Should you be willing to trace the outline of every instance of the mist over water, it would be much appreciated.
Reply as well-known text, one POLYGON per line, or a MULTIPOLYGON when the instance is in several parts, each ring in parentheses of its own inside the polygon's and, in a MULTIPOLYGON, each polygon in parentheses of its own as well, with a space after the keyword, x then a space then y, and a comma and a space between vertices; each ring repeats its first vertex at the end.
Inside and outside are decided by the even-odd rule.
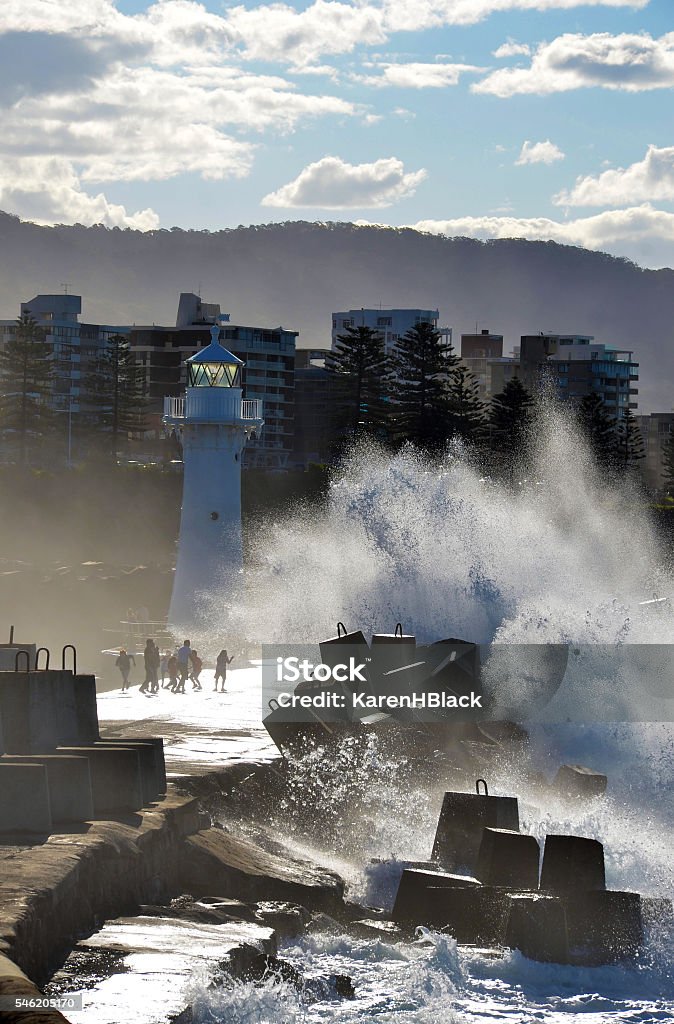
POLYGON ((674 579, 653 529, 628 483, 613 491, 600 483, 586 449, 562 415, 550 407, 539 418, 537 448, 532 468, 511 486, 485 479, 458 445, 435 464, 409 447, 394 456, 372 447, 357 450, 332 483, 324 510, 297 511, 285 520, 266 524, 258 539, 242 625, 248 638, 267 642, 312 641, 333 635, 338 618, 351 630, 389 632, 398 620, 422 642, 453 636, 480 643, 670 643, 674 624, 672 606, 640 609, 639 602, 658 596, 674 595, 674 579))

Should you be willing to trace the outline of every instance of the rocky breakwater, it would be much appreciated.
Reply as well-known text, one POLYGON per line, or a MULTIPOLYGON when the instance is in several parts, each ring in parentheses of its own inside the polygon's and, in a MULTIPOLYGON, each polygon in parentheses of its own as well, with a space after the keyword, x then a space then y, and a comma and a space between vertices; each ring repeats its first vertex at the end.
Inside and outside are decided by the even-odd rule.
MULTIPOLYGON (((648 926, 672 919, 672 905, 669 899, 649 899, 637 893, 607 890, 603 844, 595 839, 574 835, 547 834, 542 855, 536 837, 520 832, 517 797, 489 795, 482 779, 483 787, 483 792, 469 793, 449 792, 445 794, 430 861, 403 867, 392 913, 394 923, 408 933, 420 924, 448 932, 460 943, 482 946, 504 946, 516 949, 532 960, 587 966, 596 966, 632 960, 640 953, 648 926)), ((606 778, 580 766, 563 766, 560 773, 565 790, 595 798, 606 789, 606 778)))

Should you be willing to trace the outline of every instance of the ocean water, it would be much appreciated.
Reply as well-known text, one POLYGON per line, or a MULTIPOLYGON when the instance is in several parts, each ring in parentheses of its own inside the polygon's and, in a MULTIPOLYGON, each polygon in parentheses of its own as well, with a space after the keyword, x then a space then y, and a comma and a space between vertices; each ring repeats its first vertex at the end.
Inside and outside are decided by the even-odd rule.
POLYGON ((451 1024, 455 1022, 540 1021, 558 1024, 671 1021, 674 1017, 671 974, 667 965, 660 966, 657 951, 629 969, 619 967, 581 968, 532 963, 514 951, 497 955, 457 946, 451 937, 425 931, 414 943, 399 946, 376 941, 353 940, 343 935, 310 937, 282 951, 284 956, 317 981, 337 971, 351 975, 358 996, 352 1000, 315 997, 315 988, 301 994, 288 984, 268 982, 257 986, 236 983, 230 990, 212 991, 195 984, 192 995, 195 1024, 214 1021, 241 1024, 336 1024, 369 1021, 379 1024, 451 1024))
MULTIPOLYGON (((484 479, 459 447, 433 465, 408 448, 393 458, 374 449, 358 451, 332 485, 325 513, 298 510, 261 530, 245 610, 213 597, 213 611, 236 623, 243 635, 267 642, 314 641, 334 634, 338 619, 354 630, 391 631, 398 620, 422 642, 455 635, 474 642, 503 644, 563 642, 575 645, 671 644, 674 633, 674 577, 672 566, 629 483, 612 490, 598 481, 588 454, 565 419, 549 408, 539 422, 536 464, 510 488, 484 479), (654 596, 671 598, 661 604, 643 605, 654 596)), ((286 984, 239 984, 215 991, 198 978, 191 989, 195 1020, 246 1024, 373 1021, 382 1024, 436 1024, 440 1022, 674 1022, 674 935, 656 928, 634 965, 586 968, 533 963, 514 951, 487 952, 457 946, 452 937, 424 932, 411 944, 357 940, 341 934, 307 936, 282 952, 315 982, 303 993, 286 984), (321 989, 322 980, 338 972, 352 976, 356 999, 335 999, 321 989)), ((609 774, 607 798, 575 807, 527 790, 515 764, 502 772, 499 791, 519 794, 523 829, 542 839, 548 831, 592 836, 605 844, 608 886, 671 898, 674 891, 674 731, 667 715, 663 721, 536 722, 531 728, 532 762, 550 779, 560 762, 581 762, 609 774)), ((404 767, 373 739, 365 751, 347 748, 328 761, 318 751, 296 766, 296 784, 280 811, 291 816, 307 794, 323 810, 327 842, 310 853, 344 873, 353 898, 389 906, 399 860, 428 858, 443 792, 411 781, 404 767), (350 816, 342 812, 358 774, 366 781, 350 816)), ((672 678, 656 680, 666 696, 672 692, 672 678)), ((583 682, 590 694, 601 681, 588 676, 583 682)))

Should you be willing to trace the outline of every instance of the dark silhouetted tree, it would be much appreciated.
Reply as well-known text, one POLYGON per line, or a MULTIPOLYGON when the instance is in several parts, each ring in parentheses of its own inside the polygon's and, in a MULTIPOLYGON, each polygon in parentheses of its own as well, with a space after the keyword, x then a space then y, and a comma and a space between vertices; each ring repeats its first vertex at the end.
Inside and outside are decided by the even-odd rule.
POLYGON ((388 359, 385 353, 383 336, 377 331, 365 325, 346 328, 343 334, 338 335, 335 348, 326 358, 325 367, 333 376, 334 389, 333 448, 340 452, 348 441, 367 435, 384 440, 387 416, 386 395, 388 384, 388 359))
POLYGON ((610 414, 601 396, 594 392, 584 395, 578 406, 577 413, 579 426, 588 443, 593 456, 598 466, 604 470, 610 470, 614 464, 616 441, 616 424, 614 419, 610 414))
POLYGON ((395 437, 399 441, 410 440, 424 450, 431 452, 440 450, 450 436, 452 425, 449 395, 449 375, 459 362, 450 342, 446 341, 430 322, 421 322, 412 328, 399 340, 394 358, 393 409, 395 437))
POLYGON ((104 449, 115 459, 122 437, 143 432, 146 428, 145 376, 143 367, 136 362, 127 337, 119 333, 109 336, 85 382, 85 417, 104 449))
POLYGON ((492 398, 489 413, 490 446, 494 468, 501 471, 511 478, 516 463, 527 454, 528 444, 528 433, 532 423, 534 400, 519 378, 515 377, 507 382, 503 390, 492 398))
POLYGON ((623 416, 617 421, 615 433, 615 463, 617 471, 624 474, 636 467, 645 454, 645 448, 642 436, 635 418, 631 410, 627 408, 623 416))
POLYGON ((23 313, 17 321, 15 331, 0 351, 0 420, 6 439, 17 437, 19 461, 25 464, 30 449, 36 441, 45 436, 53 422, 53 415, 49 406, 53 375, 52 346, 45 341, 44 332, 29 313, 23 313))
POLYGON ((674 429, 670 428, 670 432, 663 445, 662 454, 662 467, 664 479, 664 489, 669 496, 674 496, 674 429))
POLYGON ((449 404, 450 426, 452 434, 475 446, 479 445, 484 439, 486 431, 486 410, 479 394, 479 384, 477 379, 464 363, 458 363, 450 372, 448 380, 447 395, 449 404))

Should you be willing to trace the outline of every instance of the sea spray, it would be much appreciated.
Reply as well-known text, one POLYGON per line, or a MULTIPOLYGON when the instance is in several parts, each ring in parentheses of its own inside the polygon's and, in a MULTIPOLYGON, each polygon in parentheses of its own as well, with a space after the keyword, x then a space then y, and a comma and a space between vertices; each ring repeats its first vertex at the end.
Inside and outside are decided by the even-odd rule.
POLYGON ((511 484, 486 479, 461 446, 451 447, 443 458, 433 462, 409 446, 394 454, 368 445, 357 450, 334 477, 323 509, 298 510, 260 530, 249 577, 245 611, 238 609, 239 627, 248 637, 267 642, 311 641, 334 634, 337 619, 365 632, 391 629, 398 620, 422 642, 453 635, 475 642, 669 643, 674 632, 673 602, 653 610, 639 605, 654 594, 674 597, 674 579, 639 497, 628 480, 612 487, 598 477, 584 446, 565 417, 553 405, 540 414, 534 460, 527 474, 511 484))

